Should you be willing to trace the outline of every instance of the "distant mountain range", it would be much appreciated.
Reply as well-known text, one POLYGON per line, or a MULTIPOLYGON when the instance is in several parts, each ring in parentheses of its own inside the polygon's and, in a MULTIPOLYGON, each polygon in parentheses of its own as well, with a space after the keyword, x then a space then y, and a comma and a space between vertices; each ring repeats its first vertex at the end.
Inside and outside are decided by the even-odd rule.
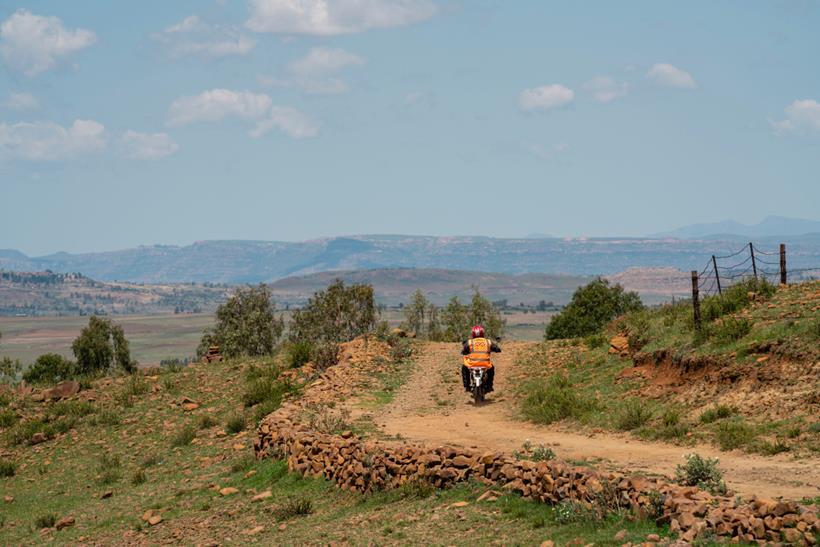
MULTIPOLYGON (((78 272, 97 280, 154 283, 205 282, 218 283, 241 283, 270 282, 292 276, 324 272, 394 268, 416 268, 462 270, 510 274, 538 273, 583 276, 612 274, 633 267, 671 267, 685 271, 702 268, 711 254, 726 254, 738 249, 744 240, 738 236, 694 239, 652 238, 534 238, 506 239, 468 236, 445 237, 391 235, 363 235, 298 242, 237 241, 204 241, 184 246, 144 246, 118 251, 77 254, 60 253, 39 257, 29 257, 16 250, 0 250, 0 269, 27 272, 50 270, 59 273, 78 272)), ((774 250, 781 241, 788 244, 790 266, 820 266, 820 233, 783 238, 761 237, 754 240, 763 249, 774 250)))
POLYGON ((769 216, 757 224, 747 225, 731 220, 712 223, 693 224, 670 231, 655 234, 650 237, 703 238, 715 238, 723 236, 763 237, 790 236, 820 233, 820 221, 773 216, 769 216))

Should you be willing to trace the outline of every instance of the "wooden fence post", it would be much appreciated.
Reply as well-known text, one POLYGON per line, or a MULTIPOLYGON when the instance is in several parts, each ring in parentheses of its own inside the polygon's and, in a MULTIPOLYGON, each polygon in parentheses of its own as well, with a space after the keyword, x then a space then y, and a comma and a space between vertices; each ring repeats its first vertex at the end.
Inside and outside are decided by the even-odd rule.
POLYGON ((717 285, 718 293, 722 295, 722 292, 719 273, 715 255, 712 255, 713 267, 715 274, 717 285))
POLYGON ((757 282, 757 275, 756 262, 754 252, 754 248, 752 242, 751 243, 750 241, 749 246, 751 257, 753 272, 754 277, 757 282))
POLYGON ((692 287, 692 293, 693 309, 695 330, 699 332, 701 329, 701 319, 699 298, 698 277, 698 272, 694 270, 691 271, 692 287))
POLYGON ((785 285, 787 282, 786 257, 786 249, 785 244, 781 243, 780 246, 780 283, 785 285))

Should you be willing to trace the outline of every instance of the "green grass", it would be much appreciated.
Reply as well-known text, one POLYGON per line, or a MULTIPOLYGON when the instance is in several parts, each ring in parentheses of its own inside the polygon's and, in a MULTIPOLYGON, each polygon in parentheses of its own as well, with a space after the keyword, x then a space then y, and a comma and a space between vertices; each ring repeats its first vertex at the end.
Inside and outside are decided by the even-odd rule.
POLYGON ((723 419, 730 417, 737 414, 738 410, 735 408, 724 404, 720 404, 708 409, 699 415, 699 421, 704 424, 708 424, 723 419))
POLYGON ((196 437, 197 432, 195 427, 191 424, 186 424, 179 428, 171 439, 171 447, 181 447, 189 445, 196 437))
POLYGON ((596 401, 574 387, 569 378, 559 375, 554 375, 547 380, 535 383, 526 388, 527 394, 522 406, 522 413, 527 419, 537 423, 548 424, 570 418, 581 419, 587 414, 596 410, 598 406, 596 401))
POLYGON ((17 467, 15 463, 11 461, 4 460, 0 460, 0 478, 5 478, 12 477, 15 475, 17 467))
POLYGON ((717 443, 721 450, 730 450, 747 446, 755 439, 756 435, 755 427, 744 420, 736 418, 718 423, 715 432, 715 438, 717 443))

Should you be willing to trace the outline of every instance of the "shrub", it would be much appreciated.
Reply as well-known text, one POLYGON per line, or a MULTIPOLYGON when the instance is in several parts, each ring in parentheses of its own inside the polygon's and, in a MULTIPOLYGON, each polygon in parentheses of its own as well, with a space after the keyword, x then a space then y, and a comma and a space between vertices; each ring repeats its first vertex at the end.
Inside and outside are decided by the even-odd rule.
POLYGON ((89 420, 92 425, 110 426, 121 424, 121 416, 116 412, 110 409, 102 409, 89 420))
POLYGON ((716 439, 721 450, 730 450, 741 447, 751 442, 755 436, 754 428, 740 419, 719 422, 716 432, 716 439))
POLYGON ((652 416, 652 411, 647 407, 645 402, 639 399, 632 398, 625 401, 618 418, 617 425, 619 429, 627 431, 639 428, 648 422, 652 416))
POLYGON ((64 380, 76 378, 77 372, 77 365, 72 361, 58 354, 48 353, 39 356, 36 360, 23 374, 23 378, 26 382, 35 384, 50 383, 57 383, 64 380))
POLYGON ((750 302, 749 295, 751 293, 765 297, 771 296, 776 291, 776 287, 763 278, 758 279, 750 278, 730 286, 721 294, 704 298, 701 304, 701 314, 704 321, 712 321, 728 314, 733 313, 747 306, 750 302))
POLYGON ((776 438, 774 442, 768 441, 764 441, 759 443, 754 446, 755 451, 769 456, 789 451, 790 447, 780 438, 776 438))
POLYGON ((595 401, 577 392, 565 376, 555 375, 544 382, 534 384, 528 388, 528 392, 523 402, 522 409, 524 416, 528 419, 540 423, 548 424, 567 418, 579 418, 588 412, 594 410, 597 406, 595 401))
POLYGON ((435 493, 435 487, 430 483, 420 479, 412 479, 399 487, 396 491, 397 496, 402 499, 424 499, 428 498, 435 493))
POLYGON ((0 478, 6 478, 14 476, 16 472, 16 464, 13 462, 5 460, 0 460, 0 478))
POLYGON ((20 444, 30 442, 33 437, 36 433, 42 433, 47 440, 52 439, 57 433, 54 425, 41 418, 35 418, 26 420, 20 422, 8 431, 7 438, 11 444, 20 444))
POLYGON ((289 498, 285 503, 275 509, 274 512, 275 517, 279 520, 284 520, 296 517, 310 515, 313 511, 313 503, 309 498, 301 497, 289 498))
POLYGON ((409 359, 412 355, 413 351, 413 347, 409 339, 405 338, 398 338, 391 344, 389 353, 391 361, 394 363, 401 363, 409 359))
POLYGON ((696 486, 700 488, 708 490, 714 494, 725 493, 726 487, 723 481, 723 475, 718 466, 718 459, 704 458, 695 453, 685 455, 686 464, 676 466, 676 482, 685 486, 696 486))
POLYGON ((227 419, 225 428, 226 432, 230 434, 235 434, 240 432, 244 430, 246 426, 246 417, 242 414, 235 414, 227 419))
POLYGON ((144 469, 140 468, 134 472, 131 478, 131 485, 137 486, 146 482, 147 481, 147 477, 144 469))
POLYGON ((723 404, 716 405, 712 408, 708 409, 701 414, 699 418, 700 422, 706 424, 714 422, 720 419, 727 418, 737 413, 737 409, 733 407, 723 404))
POLYGON ((591 334, 584 337, 584 341, 586 345, 589 349, 597 349, 607 347, 609 342, 608 337, 604 334, 598 333, 596 334, 591 334))
POLYGON ((152 453, 145 456, 140 463, 140 468, 147 468, 152 467, 160 463, 161 459, 159 455, 155 453, 152 453))
POLYGON ((248 470, 254 466, 256 460, 253 455, 247 454, 233 461, 230 469, 232 473, 244 472, 248 470))
POLYGON ((201 358, 210 345, 219 345, 221 355, 229 358, 243 356, 262 356, 272 354, 284 330, 284 322, 282 317, 276 318, 275 313, 276 309, 267 286, 261 283, 256 287, 239 287, 227 301, 219 306, 216 313, 216 325, 213 330, 205 332, 197 350, 197 357, 201 358))
POLYGON ((196 429, 191 425, 186 425, 177 431, 177 433, 172 437, 171 442, 171 447, 180 447, 190 445, 196 436, 196 429))
POLYGON ((814 422, 808 427, 808 431, 812 433, 820 433, 820 422, 814 422))
POLYGON ((198 420, 198 425, 197 423, 199 429, 208 429, 214 427, 218 423, 216 419, 210 415, 204 413, 198 420))
POLYGON ((19 420, 17 412, 11 409, 4 409, 0 411, 0 428, 6 428, 14 426, 19 420))
POLYGON ((96 409, 92 403, 88 401, 83 401, 67 400, 53 403, 47 410, 46 414, 49 419, 66 416, 77 418, 84 417, 94 413, 96 409))
POLYGON ((97 459, 98 463, 97 468, 99 474, 98 477, 98 482, 103 485, 108 485, 119 481, 121 477, 121 459, 118 455, 107 452, 102 452, 97 459))
POLYGON ((289 368, 297 368, 301 367, 309 362, 314 348, 310 342, 304 341, 299 341, 288 344, 286 351, 286 361, 289 368))
POLYGON ((14 384, 17 380, 20 373, 23 367, 19 360, 13 360, 5 355, 4 357, 0 358, 0 383, 14 384))
POLYGON ((517 459, 521 460, 540 461, 547 461, 555 458, 555 454, 553 450, 543 445, 538 445, 534 447, 532 445, 529 441, 525 441, 522 446, 522 451, 514 451, 513 456, 517 459))
POLYGON ((304 420, 312 430, 327 434, 337 434, 351 428, 349 421, 351 416, 350 410, 343 408, 338 410, 334 410, 325 405, 310 405, 304 411, 304 420))
POLYGON ((34 519, 34 524, 37 529, 51 528, 55 526, 57 519, 56 515, 52 513, 48 513, 39 516, 34 519))
POLYGON ((752 324, 747 318, 724 317, 719 323, 715 325, 712 331, 712 335, 717 343, 722 344, 727 344, 741 339, 751 332, 752 324))
POLYGON ((637 292, 627 292, 618 284, 611 286, 607 280, 599 278, 594 281, 576 290, 570 302, 562 311, 552 318, 546 329, 545 339, 553 339, 583 337, 598 332, 604 325, 618 316, 629 312, 644 309, 637 292))

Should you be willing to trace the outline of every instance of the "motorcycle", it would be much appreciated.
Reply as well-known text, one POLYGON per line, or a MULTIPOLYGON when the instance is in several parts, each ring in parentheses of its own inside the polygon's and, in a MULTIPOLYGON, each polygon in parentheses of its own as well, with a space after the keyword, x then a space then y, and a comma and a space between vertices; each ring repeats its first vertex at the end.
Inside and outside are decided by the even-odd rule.
POLYGON ((489 367, 478 366, 474 366, 469 368, 470 387, 474 402, 476 406, 484 402, 486 393, 485 379, 486 373, 489 367))

